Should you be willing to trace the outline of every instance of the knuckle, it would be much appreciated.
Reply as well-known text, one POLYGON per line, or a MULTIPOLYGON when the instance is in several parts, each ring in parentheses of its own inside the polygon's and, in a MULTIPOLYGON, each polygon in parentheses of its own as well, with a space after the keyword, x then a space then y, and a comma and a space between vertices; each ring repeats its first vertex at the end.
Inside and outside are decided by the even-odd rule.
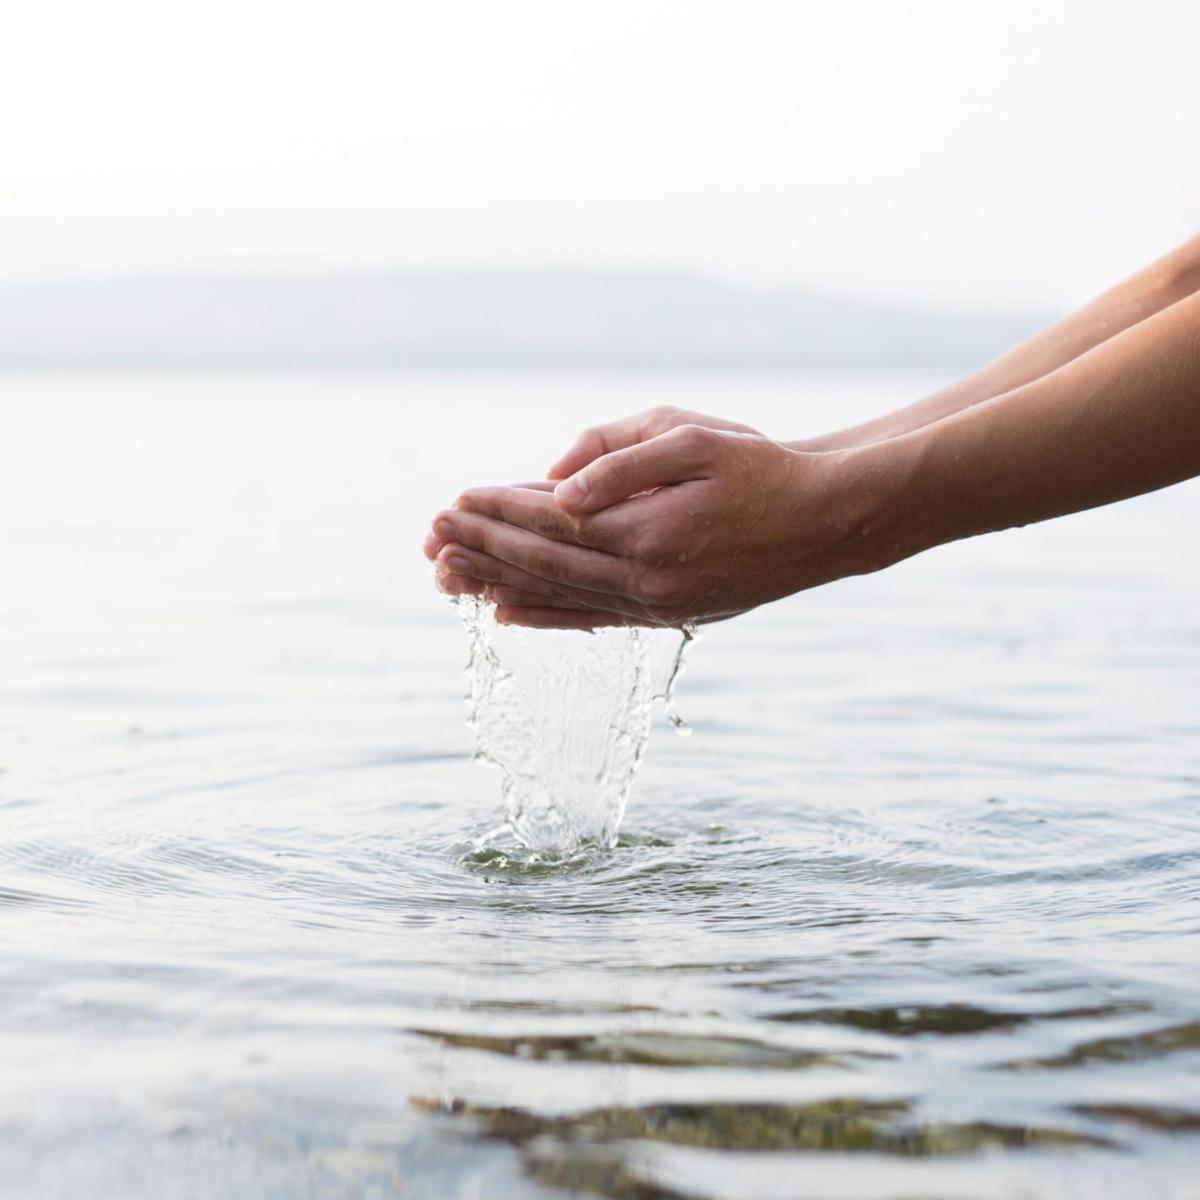
POLYGON ((714 431, 703 426, 692 424, 679 425, 672 433, 680 445, 690 450, 696 450, 705 448, 711 445, 717 436, 714 431))

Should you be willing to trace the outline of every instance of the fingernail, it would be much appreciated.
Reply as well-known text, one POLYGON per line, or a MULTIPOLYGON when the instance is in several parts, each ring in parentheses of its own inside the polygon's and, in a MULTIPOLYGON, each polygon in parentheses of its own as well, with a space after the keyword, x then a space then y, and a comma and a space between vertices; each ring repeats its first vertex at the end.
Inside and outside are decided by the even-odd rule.
POLYGON ((434 532, 438 538, 445 542, 454 540, 456 536, 456 529, 452 523, 443 519, 436 522, 434 526, 434 532))
POLYGON ((582 476, 576 475, 558 484, 554 493, 556 500, 563 504, 570 506, 578 506, 586 500, 588 493, 588 489, 585 481, 582 476))
POLYGON ((473 565, 471 561, 464 556, 456 554, 451 554, 442 559, 443 563, 448 570, 455 574, 464 575, 470 575, 473 570, 473 565))

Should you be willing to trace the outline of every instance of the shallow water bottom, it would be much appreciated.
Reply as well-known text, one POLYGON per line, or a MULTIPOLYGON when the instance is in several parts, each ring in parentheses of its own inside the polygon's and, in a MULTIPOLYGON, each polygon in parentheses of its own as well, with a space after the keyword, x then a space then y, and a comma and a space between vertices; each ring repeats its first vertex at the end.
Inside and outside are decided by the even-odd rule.
POLYGON ((0 555, 11 572, 0 597, 0 1196, 325 1197, 947 1200, 1100 1197, 1193 1200, 1200 1168, 1200 727, 1200 568, 1176 537, 1196 522, 1200 492, 1190 485, 1106 513, 950 548, 887 573, 817 591, 708 631, 691 652, 678 700, 693 737, 656 729, 615 849, 536 857, 501 832, 498 777, 471 765, 463 702, 466 641, 456 617, 433 595, 415 547, 424 518, 463 481, 526 476, 529 429, 553 447, 604 413, 679 400, 796 435, 911 398, 934 381, 897 378, 378 377, 303 379, 73 376, 5 380, 10 436, 0 447, 0 555), (416 435, 448 424, 477 434, 445 464, 416 435))

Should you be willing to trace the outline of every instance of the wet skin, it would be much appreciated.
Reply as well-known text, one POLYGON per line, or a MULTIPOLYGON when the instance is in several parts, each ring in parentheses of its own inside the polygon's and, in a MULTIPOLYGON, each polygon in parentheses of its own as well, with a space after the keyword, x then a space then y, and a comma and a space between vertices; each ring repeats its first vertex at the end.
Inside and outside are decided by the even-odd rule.
POLYGON ((741 424, 672 408, 658 409, 586 431, 539 484, 469 489, 436 517, 424 545, 440 588, 450 595, 480 595, 496 602, 498 620, 554 629, 630 624, 681 626, 723 619, 776 599, 844 576, 872 572, 939 544, 1107 504, 1200 474, 1200 238, 1195 239, 958 385, 864 426, 801 442, 781 443, 741 424))

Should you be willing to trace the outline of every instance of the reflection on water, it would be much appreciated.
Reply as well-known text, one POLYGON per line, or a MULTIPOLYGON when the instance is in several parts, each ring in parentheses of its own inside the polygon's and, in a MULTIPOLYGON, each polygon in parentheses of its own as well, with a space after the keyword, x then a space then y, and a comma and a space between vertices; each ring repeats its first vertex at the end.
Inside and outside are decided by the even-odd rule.
POLYGON ((1008 1029, 1035 1021, 1107 1017, 1144 1009, 1142 1005, 1111 1005, 1088 1008, 1070 1008, 1059 1011, 1029 1012, 990 1011, 964 1004, 949 1004, 942 1006, 912 1006, 901 1008, 887 1007, 863 1010, 841 1009, 804 1011, 772 1014, 770 1019, 780 1021, 829 1023, 909 1037, 931 1034, 942 1036, 967 1035, 1008 1029))
POLYGON ((792 1070, 810 1066, 839 1064, 843 1061, 835 1056, 770 1044, 745 1038, 695 1037, 665 1033, 637 1032, 564 1036, 528 1035, 507 1037, 413 1028, 412 1033, 435 1039, 442 1045, 481 1050, 535 1060, 616 1063, 634 1063, 678 1068, 690 1066, 726 1066, 792 1070))
POLYGON ((743 1151, 865 1151, 910 1156, 942 1155, 1031 1146, 1108 1146, 1109 1142, 1082 1134, 1048 1128, 999 1126, 980 1123, 914 1125, 908 1104, 835 1099, 807 1105, 732 1104, 669 1104, 584 1111, 565 1117, 543 1118, 517 1108, 491 1109, 453 1101, 447 1111, 473 1118, 486 1134, 523 1145, 540 1138, 599 1143, 640 1139, 711 1149, 743 1151))
POLYGON ((1185 1024, 1156 1029, 1130 1036, 1100 1038, 1073 1046, 1067 1053, 1043 1059, 1024 1060, 1003 1064, 1012 1069, 1042 1069, 1067 1068, 1101 1062, 1127 1062, 1150 1058, 1157 1058, 1178 1053, 1194 1053, 1200 1050, 1200 1022, 1189 1022, 1185 1024))
POLYGON ((907 398, 928 384, 912 380, 523 378, 197 379, 79 376, 6 381, 7 438, 0 447, 0 931, 0 1195, 50 1197, 635 1197, 639 1200, 990 1200, 1070 1198, 1193 1200, 1200 1166, 1200 720, 1200 567, 1175 540, 1195 520, 1200 491, 1191 486, 1072 522, 951 548, 876 579, 852 580, 712 629, 692 663, 681 698, 696 736, 655 738, 614 848, 539 855, 502 828, 498 776, 474 769, 462 713, 463 634, 415 551, 423 521, 464 483, 520 474, 531 428, 554 445, 605 412, 677 400, 796 433, 907 398), (477 428, 442 461, 421 432, 477 428))

